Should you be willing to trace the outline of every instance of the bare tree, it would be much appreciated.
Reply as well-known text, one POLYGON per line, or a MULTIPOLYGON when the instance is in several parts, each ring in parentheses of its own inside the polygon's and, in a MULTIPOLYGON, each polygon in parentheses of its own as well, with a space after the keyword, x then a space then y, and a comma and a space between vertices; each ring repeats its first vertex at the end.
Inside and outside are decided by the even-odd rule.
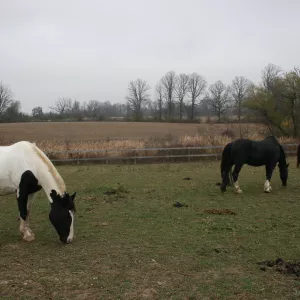
POLYGON ((264 88, 268 91, 273 93, 276 83, 277 79, 280 77, 282 70, 280 67, 273 64, 269 64, 263 69, 262 74, 262 84, 264 88))
POLYGON ((178 100, 179 106, 179 119, 182 120, 183 112, 183 107, 184 99, 187 94, 188 90, 189 78, 189 76, 185 74, 180 74, 180 75, 176 77, 175 86, 175 92, 178 100))
POLYGON ((96 120, 100 116, 101 112, 100 105, 99 101, 95 100, 91 100, 86 103, 85 106, 85 112, 86 116, 92 120, 96 120))
POLYGON ((163 87, 162 83, 161 82, 156 85, 155 92, 156 101, 158 109, 158 119, 161 120, 162 120, 163 101, 164 94, 163 87))
POLYGON ((54 106, 48 107, 52 110, 61 115, 62 115, 73 108, 72 107, 73 102, 71 98, 60 98, 55 101, 54 106))
POLYGON ((8 107, 12 102, 12 93, 8 86, 0 82, 0 114, 2 114, 8 107))
POLYGON ((240 122, 242 113, 242 105, 243 103, 246 99, 247 95, 249 92, 249 88, 251 84, 251 82, 246 78, 242 76, 238 76, 234 78, 232 82, 231 89, 232 96, 234 100, 234 104, 237 110, 238 117, 238 121, 240 122))
POLYGON ((189 76, 188 91, 190 96, 191 104, 191 120, 194 120, 195 112, 195 107, 197 102, 199 98, 205 91, 207 84, 203 77, 202 77, 197 73, 193 73, 189 76))
POLYGON ((176 75, 174 71, 169 71, 161 80, 164 90, 164 96, 166 100, 169 118, 173 116, 174 98, 175 84, 176 75))
POLYGON ((150 90, 150 87, 146 81, 139 78, 138 79, 134 81, 130 81, 128 88, 128 94, 125 98, 128 102, 130 104, 131 108, 134 113, 135 116, 138 121, 142 118, 142 105, 149 99, 149 95, 146 91, 150 90))
POLYGON ((217 115, 218 119, 219 123, 220 121, 222 116, 228 108, 228 105, 230 100, 229 95, 230 90, 222 81, 218 81, 209 86, 210 95, 208 101, 209 106, 212 111, 217 115))

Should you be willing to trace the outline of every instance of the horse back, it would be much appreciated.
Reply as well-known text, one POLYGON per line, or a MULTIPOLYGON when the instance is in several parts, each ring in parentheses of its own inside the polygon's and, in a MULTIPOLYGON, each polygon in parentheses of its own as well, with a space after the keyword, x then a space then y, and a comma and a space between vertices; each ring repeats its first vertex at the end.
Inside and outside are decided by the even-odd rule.
POLYGON ((260 166, 268 164, 271 161, 275 161, 277 162, 280 156, 280 144, 272 139, 266 139, 262 141, 254 141, 247 139, 238 139, 233 143, 232 150, 232 156, 234 157, 235 163, 243 164, 247 164, 253 166, 260 166))

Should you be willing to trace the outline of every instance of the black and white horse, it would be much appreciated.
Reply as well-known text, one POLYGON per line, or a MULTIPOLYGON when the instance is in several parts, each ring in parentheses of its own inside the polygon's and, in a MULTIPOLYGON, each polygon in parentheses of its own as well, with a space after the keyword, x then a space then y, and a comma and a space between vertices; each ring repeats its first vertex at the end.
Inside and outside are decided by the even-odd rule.
POLYGON ((64 243, 69 243, 73 240, 74 232, 74 215, 75 209, 74 200, 76 193, 69 195, 66 191, 66 185, 54 166, 48 158, 36 145, 26 141, 22 141, 9 146, 0 146, 0 196, 16 193, 20 217, 20 231, 24 240, 31 241, 35 238, 33 233, 29 226, 29 215, 34 196, 40 189, 44 190, 51 204, 51 209, 49 215, 49 219, 59 235, 60 240, 64 243))
POLYGON ((245 164, 256 167, 265 165, 266 171, 266 180, 264 186, 264 191, 269 193, 271 190, 270 180, 277 163, 280 171, 280 176, 283 186, 287 186, 288 172, 288 165, 286 162, 286 156, 283 148, 274 136, 270 136, 261 141, 254 141, 247 139, 238 139, 230 143, 225 146, 222 153, 221 172, 222 180, 221 189, 222 193, 226 191, 226 187, 229 183, 229 174, 234 164, 234 169, 232 173, 233 184, 237 193, 243 193, 238 183, 238 177, 242 167, 245 164))

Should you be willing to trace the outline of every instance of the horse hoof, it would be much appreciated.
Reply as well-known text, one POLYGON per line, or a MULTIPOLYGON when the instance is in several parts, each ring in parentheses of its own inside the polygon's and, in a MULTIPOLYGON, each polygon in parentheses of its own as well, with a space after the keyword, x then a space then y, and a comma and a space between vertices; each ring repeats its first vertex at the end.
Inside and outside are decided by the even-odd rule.
POLYGON ((270 186, 264 189, 265 194, 266 193, 270 193, 272 190, 271 186, 270 186))
POLYGON ((32 234, 31 236, 23 237, 23 240, 29 242, 33 241, 35 238, 32 234))
POLYGON ((237 189, 236 192, 238 194, 242 194, 242 190, 241 189, 237 189))
POLYGON ((31 234, 25 233, 23 237, 23 240, 29 242, 33 241, 35 238, 34 234, 31 234))

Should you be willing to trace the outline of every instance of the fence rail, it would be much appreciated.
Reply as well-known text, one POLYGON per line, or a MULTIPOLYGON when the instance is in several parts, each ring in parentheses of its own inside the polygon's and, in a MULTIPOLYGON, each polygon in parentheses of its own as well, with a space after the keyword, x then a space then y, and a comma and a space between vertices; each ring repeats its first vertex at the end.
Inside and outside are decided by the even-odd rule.
MULTIPOLYGON (((184 147, 162 148, 152 148, 130 149, 110 149, 88 150, 53 151, 46 152, 47 156, 55 163, 75 163, 79 164, 85 162, 104 162, 107 164, 118 161, 129 162, 136 164, 139 161, 150 161, 163 162, 167 160, 183 161, 187 161, 213 158, 217 159, 221 157, 223 146, 203 146, 201 147, 184 147), (127 154, 130 153, 130 155, 110 155, 112 154, 123 153, 127 154), (68 158, 58 158, 62 155, 68 158), (146 155, 149 151, 153 155, 146 155), (99 157, 92 157, 98 154, 99 154, 99 157)), ((296 155, 298 144, 282 144, 288 156, 296 155)))

